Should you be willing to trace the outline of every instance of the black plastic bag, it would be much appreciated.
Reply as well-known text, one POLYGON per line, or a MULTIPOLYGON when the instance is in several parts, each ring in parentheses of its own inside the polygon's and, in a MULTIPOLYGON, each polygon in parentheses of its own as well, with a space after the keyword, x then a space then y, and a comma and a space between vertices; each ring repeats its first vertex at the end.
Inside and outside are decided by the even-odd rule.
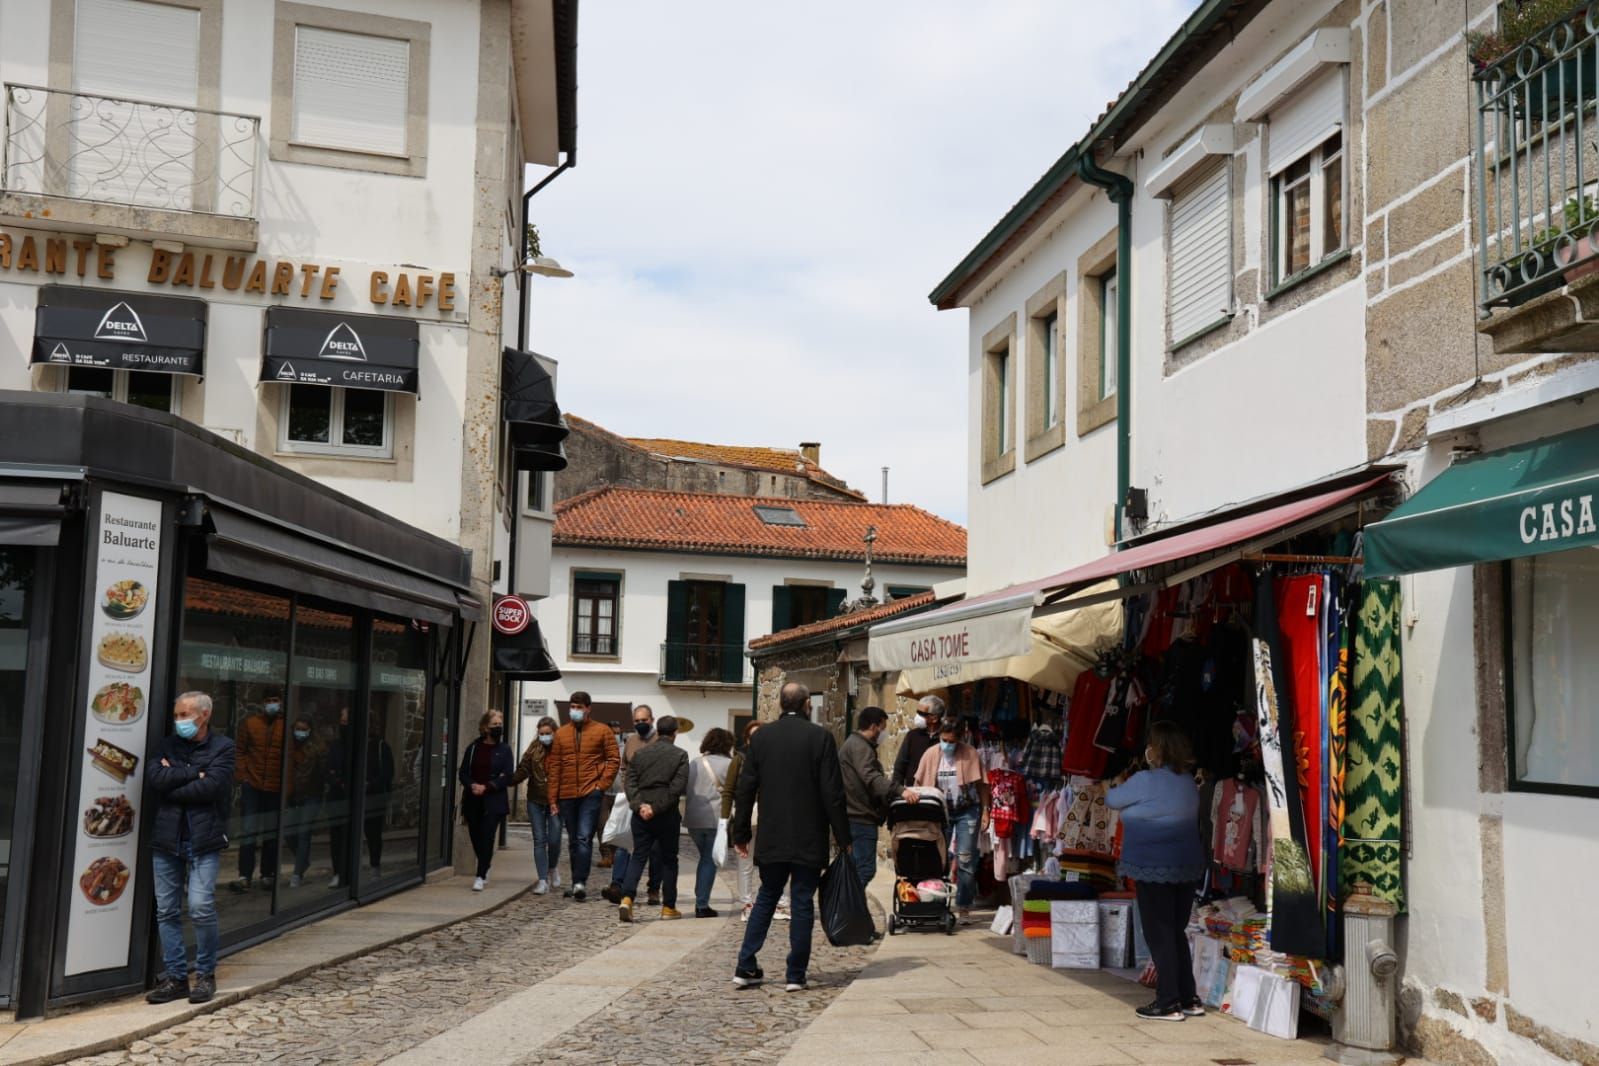
POLYGON ((820 887, 823 930, 830 944, 841 947, 870 945, 875 933, 875 926, 868 907, 865 890, 853 861, 847 852, 840 852, 823 874, 820 887))

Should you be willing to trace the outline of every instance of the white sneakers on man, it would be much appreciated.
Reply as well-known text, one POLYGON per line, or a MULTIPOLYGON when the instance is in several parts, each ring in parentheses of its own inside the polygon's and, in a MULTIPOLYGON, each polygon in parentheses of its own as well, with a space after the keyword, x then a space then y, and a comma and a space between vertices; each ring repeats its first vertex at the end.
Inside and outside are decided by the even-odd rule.
POLYGON ((539 879, 533 889, 534 895, 544 895, 548 893, 550 886, 547 880, 539 879))
POLYGON ((485 879, 481 877, 475 878, 472 888, 473 891, 480 892, 484 890, 486 885, 485 879))

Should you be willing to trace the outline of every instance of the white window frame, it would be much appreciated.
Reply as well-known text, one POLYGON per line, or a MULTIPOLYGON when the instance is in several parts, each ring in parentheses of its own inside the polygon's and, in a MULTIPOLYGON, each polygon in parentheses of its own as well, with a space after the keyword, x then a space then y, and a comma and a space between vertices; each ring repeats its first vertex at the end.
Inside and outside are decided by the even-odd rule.
POLYGON ((1099 324, 1100 370, 1097 392, 1100 401, 1116 396, 1119 382, 1118 339, 1121 324, 1119 320, 1119 295, 1120 273, 1114 266, 1094 279, 1100 290, 1100 320, 1099 324))
POLYGON ((1062 401, 1059 385, 1061 370, 1059 363, 1060 351, 1059 336, 1060 318, 1058 309, 1052 309, 1040 317, 1043 339, 1042 383, 1044 399, 1042 431, 1052 430, 1063 421, 1062 401))
MULTIPOLYGON (((123 369, 85 367, 60 367, 59 391, 66 394, 98 395, 87 390, 74 390, 69 387, 70 371, 74 369, 93 370, 109 370, 113 375, 113 386, 111 398, 116 401, 126 403, 131 372, 123 369)), ((182 378, 177 375, 165 375, 171 379, 172 386, 169 413, 176 415, 181 414, 183 386, 182 378)))
POLYGON ((286 384, 279 387, 278 451, 291 454, 331 456, 349 458, 392 459, 394 454, 395 416, 395 393, 383 391, 384 405, 384 443, 376 447, 341 444, 343 434, 344 400, 348 390, 337 386, 302 386, 308 388, 324 388, 331 392, 330 442, 326 444, 292 440, 289 435, 292 387, 286 384))
POLYGON ((1169 328, 1169 347, 1175 348, 1229 320, 1234 313, 1233 268, 1233 216, 1231 159, 1221 156, 1213 166, 1195 171, 1174 186, 1166 214, 1168 242, 1167 271, 1167 312, 1169 328), (1178 216, 1182 213, 1192 229, 1184 231, 1184 235, 1196 234, 1215 218, 1193 215, 1198 198, 1213 193, 1218 182, 1220 187, 1220 223, 1223 229, 1221 248, 1220 277, 1200 277, 1193 273, 1196 269, 1212 265, 1206 257, 1179 258, 1178 216), (1200 322, 1178 324, 1178 296, 1188 298, 1195 290, 1179 292, 1179 272, 1186 272, 1184 280, 1195 287, 1201 295, 1221 295, 1220 304, 1200 322))
POLYGON ((1328 259, 1349 248, 1349 197, 1348 148, 1343 129, 1335 131, 1309 152, 1299 157, 1271 179, 1273 263, 1275 287, 1280 287, 1316 269, 1328 259), (1285 223, 1288 207, 1288 192, 1301 182, 1308 181, 1310 201, 1310 240, 1309 263, 1293 273, 1287 273, 1288 245, 1288 228, 1285 223), (1327 143, 1334 136, 1339 137, 1339 146, 1333 154, 1340 170, 1340 197, 1341 241, 1336 247, 1326 248, 1326 172, 1329 159, 1324 155, 1327 143), (1309 159, 1308 176, 1290 183, 1286 179, 1288 173, 1309 159))

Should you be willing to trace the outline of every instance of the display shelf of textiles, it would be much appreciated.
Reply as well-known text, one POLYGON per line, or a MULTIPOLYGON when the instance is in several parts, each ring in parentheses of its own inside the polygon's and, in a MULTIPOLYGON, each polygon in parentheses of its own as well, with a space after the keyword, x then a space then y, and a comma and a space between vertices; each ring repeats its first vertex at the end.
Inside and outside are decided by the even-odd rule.
POLYGON ((1009 889, 1014 950, 1051 967, 1094 967, 1148 977, 1129 883, 1117 873, 1121 828, 1105 800, 1114 779, 1139 766, 1151 722, 1176 721, 1192 744, 1201 799, 1199 831, 1210 858, 1190 929, 1198 985, 1217 1008, 1241 1000, 1252 1025, 1282 1035, 1295 1028, 1301 1008, 1327 1019, 1334 1008, 1330 962, 1342 959, 1340 902, 1359 882, 1403 909, 1402 860, 1403 751, 1397 584, 1362 581, 1353 535, 1330 530, 1298 540, 1270 559, 1236 563, 1126 602, 1124 639, 1077 675, 1070 693, 1045 690, 1018 678, 991 678, 943 692, 952 713, 971 725, 993 795, 983 884, 998 895, 1009 889))

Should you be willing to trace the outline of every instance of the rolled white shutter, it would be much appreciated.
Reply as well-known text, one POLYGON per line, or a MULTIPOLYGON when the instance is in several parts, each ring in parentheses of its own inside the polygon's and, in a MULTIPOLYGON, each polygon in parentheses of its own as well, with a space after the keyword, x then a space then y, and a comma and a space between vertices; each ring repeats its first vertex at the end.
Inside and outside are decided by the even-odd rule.
POLYGON ((77 0, 73 70, 75 91, 129 100, 194 107, 198 101, 199 11, 137 0, 77 0))
POLYGON ((1231 312, 1230 200, 1228 186, 1228 167, 1223 160, 1176 187, 1170 206, 1170 251, 1168 284, 1171 340, 1180 341, 1231 312))
POLYGON ((332 148, 402 156, 407 153, 407 121, 409 94, 409 41, 301 26, 296 28, 293 100, 294 126, 292 137, 298 143, 332 148))
POLYGON ((1274 176, 1304 156, 1333 133, 1343 127, 1345 119, 1345 84, 1344 67, 1338 66, 1320 75, 1292 95, 1268 115, 1268 174, 1274 176))

